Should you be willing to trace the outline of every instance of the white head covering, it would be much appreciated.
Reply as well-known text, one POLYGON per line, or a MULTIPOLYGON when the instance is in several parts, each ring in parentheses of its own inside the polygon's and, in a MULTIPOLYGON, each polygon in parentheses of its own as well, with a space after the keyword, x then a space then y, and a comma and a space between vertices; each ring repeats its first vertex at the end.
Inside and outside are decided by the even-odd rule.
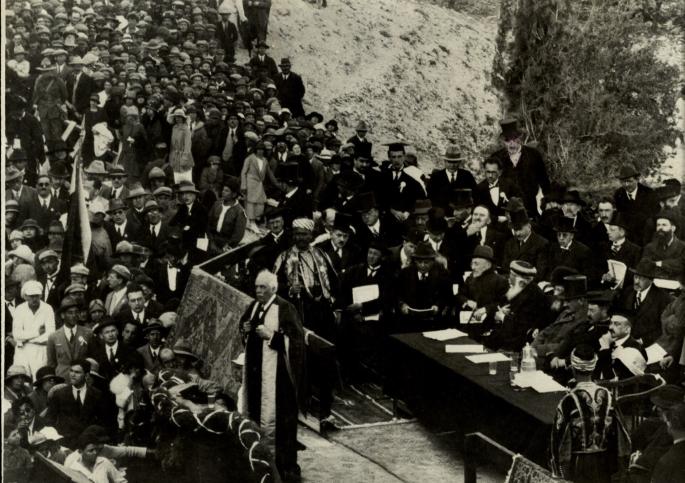
POLYGON ((308 231, 313 232, 315 226, 313 220, 306 218, 296 218, 292 223, 293 229, 302 229, 308 231))
POLYGON ((29 280, 24 283, 21 289, 21 294, 22 298, 26 298, 27 296, 34 295, 41 295, 43 292, 43 287, 41 283, 35 280, 29 280))

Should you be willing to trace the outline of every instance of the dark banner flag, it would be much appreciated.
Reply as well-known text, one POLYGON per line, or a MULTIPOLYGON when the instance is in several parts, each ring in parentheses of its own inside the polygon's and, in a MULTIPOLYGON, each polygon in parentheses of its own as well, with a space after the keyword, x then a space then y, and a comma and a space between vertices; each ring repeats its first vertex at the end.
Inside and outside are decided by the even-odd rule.
POLYGON ((82 138, 77 141, 76 152, 70 187, 70 199, 61 264, 64 270, 69 270, 72 265, 80 261, 86 264, 91 245, 91 231, 86 199, 86 195, 83 184, 83 170, 81 152, 82 138))

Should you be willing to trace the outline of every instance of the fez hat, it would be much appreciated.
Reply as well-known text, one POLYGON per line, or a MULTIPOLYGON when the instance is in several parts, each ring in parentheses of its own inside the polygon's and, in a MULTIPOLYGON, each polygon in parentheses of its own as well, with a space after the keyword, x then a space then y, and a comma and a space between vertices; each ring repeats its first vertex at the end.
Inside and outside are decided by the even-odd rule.
POLYGON ((656 265, 654 262, 647 259, 643 259, 638 262, 635 268, 628 268, 632 273, 651 279, 656 278, 656 265))
POLYGON ((436 255, 435 251, 431 245, 427 242, 421 242, 417 245, 412 257, 414 259, 434 259, 436 255))
POLYGON ((574 225, 574 220, 564 216, 560 216, 557 220, 554 227, 554 231, 558 232, 571 233, 575 233, 576 229, 574 225))
POLYGON ((477 245, 474 250, 471 258, 481 258, 493 262, 494 258, 494 254, 493 250, 490 246, 486 245, 477 245))
POLYGON ((583 275, 570 275, 564 277, 562 283, 564 290, 563 297, 565 300, 569 300, 586 297, 587 293, 587 277, 583 275))

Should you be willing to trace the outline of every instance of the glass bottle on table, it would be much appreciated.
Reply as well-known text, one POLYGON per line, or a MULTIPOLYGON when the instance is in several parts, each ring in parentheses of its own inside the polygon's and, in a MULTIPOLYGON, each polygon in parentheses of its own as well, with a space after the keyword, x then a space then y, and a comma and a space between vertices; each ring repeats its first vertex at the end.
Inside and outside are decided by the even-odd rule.
POLYGON ((530 343, 526 343, 522 351, 521 360, 521 366, 520 368, 521 372, 532 372, 536 371, 536 352, 530 345, 530 343))

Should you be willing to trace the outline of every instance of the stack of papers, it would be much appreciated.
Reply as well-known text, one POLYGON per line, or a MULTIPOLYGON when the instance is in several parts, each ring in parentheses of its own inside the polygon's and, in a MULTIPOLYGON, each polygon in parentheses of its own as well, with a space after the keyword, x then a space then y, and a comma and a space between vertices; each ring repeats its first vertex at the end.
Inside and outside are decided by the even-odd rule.
POLYGON ((474 363, 481 364, 479 363, 501 362, 510 361, 510 358, 504 354, 500 353, 486 353, 484 354, 469 355, 465 358, 474 363))
POLYGON ((566 391, 565 387, 558 383, 549 375, 541 371, 535 371, 531 372, 518 372, 514 378, 514 384, 519 387, 524 388, 532 387, 537 393, 544 393, 566 391))
POLYGON ((486 352, 482 344, 447 344, 445 347, 445 353, 457 353, 474 354, 486 352))
POLYGON ((467 336, 467 334, 463 332, 456 329, 445 329, 435 331, 423 332, 423 336, 435 340, 440 341, 444 341, 461 337, 467 336))

